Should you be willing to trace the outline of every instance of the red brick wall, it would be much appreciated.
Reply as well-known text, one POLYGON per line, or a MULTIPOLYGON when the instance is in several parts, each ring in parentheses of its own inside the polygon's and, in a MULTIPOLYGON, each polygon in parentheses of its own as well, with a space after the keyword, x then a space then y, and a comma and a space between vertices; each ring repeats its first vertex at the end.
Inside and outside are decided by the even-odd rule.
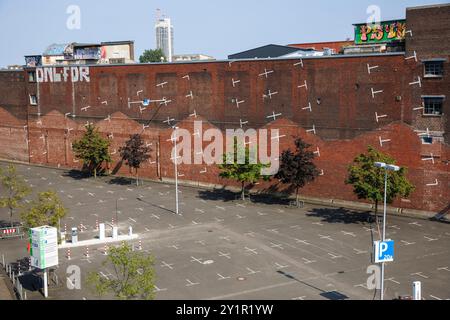
MULTIPOLYGON (((174 178, 173 164, 170 159, 172 144, 169 140, 172 130, 163 121, 169 117, 175 119, 172 123, 193 132, 193 120, 203 120, 203 131, 213 126, 220 129, 239 128, 240 120, 250 122, 243 128, 279 128, 281 137, 281 151, 293 146, 294 136, 300 136, 320 151, 320 157, 316 159, 317 166, 325 173, 301 192, 309 196, 349 200, 356 200, 351 187, 344 184, 347 167, 356 155, 366 150, 368 145, 372 145, 395 157, 400 165, 408 167, 410 178, 417 187, 410 200, 399 200, 394 204, 400 207, 438 211, 448 205, 448 167, 441 162, 449 157, 448 146, 438 143, 430 146, 422 145, 412 126, 418 117, 413 107, 420 104, 421 91, 408 84, 420 73, 421 65, 398 55, 315 59, 304 59, 302 67, 292 60, 257 61, 226 63, 221 62, 207 63, 160 65, 104 66, 90 67, 90 83, 40 83, 38 90, 34 84, 28 84, 28 90, 39 91, 39 107, 29 107, 30 162, 80 168, 82 163, 74 161, 70 143, 82 135, 86 121, 94 122, 105 137, 110 136, 114 162, 109 169, 114 173, 130 175, 126 165, 120 162, 118 151, 131 134, 143 132, 146 143, 151 144, 151 159, 140 169, 140 175, 152 178, 174 178), (138 105, 128 106, 128 100, 137 101, 145 97, 155 99, 167 98, 173 101, 166 106, 153 105, 141 112, 138 105), (434 165, 421 159, 431 152, 437 157, 434 165), (282 114, 276 121, 266 118, 273 112, 282 114), (278 93, 270 99, 262 97, 269 91, 278 93), (273 71, 267 78, 259 75, 266 70, 273 71), (372 97, 371 88, 384 91, 372 97), (379 137, 392 140, 380 146, 379 137), (315 126, 317 135, 305 132, 315 126), (153 123, 143 131, 143 127, 151 118, 153 123), (368 74, 367 65, 378 67, 368 74), (434 180, 438 178, 438 186, 429 186, 434 180), (303 110, 311 102, 312 111, 303 110), (306 81, 308 88, 297 88, 306 81), (241 81, 233 87, 232 79, 241 81), (375 112, 383 117, 376 121, 375 112), (243 102, 237 108, 236 99, 243 102), (193 92, 193 99, 185 96, 193 92), (191 116, 195 111, 198 117, 191 116), (156 86, 165 82, 165 86, 156 86)), ((179 168, 180 179, 209 183, 231 185, 235 183, 218 178, 217 166, 181 164, 179 168)), ((257 184, 256 188, 267 189, 272 186, 282 190, 283 186, 273 182, 257 184)))

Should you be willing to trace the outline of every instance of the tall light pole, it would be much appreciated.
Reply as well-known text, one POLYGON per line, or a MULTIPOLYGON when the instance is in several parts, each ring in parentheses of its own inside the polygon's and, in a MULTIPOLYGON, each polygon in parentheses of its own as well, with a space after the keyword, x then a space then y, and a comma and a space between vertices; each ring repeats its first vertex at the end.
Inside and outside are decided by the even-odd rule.
POLYGON ((176 210, 176 214, 179 214, 179 210, 178 191, 178 178, 177 159, 178 159, 177 152, 177 142, 178 138, 177 135, 177 131, 178 127, 175 126, 173 127, 175 136, 171 139, 173 141, 174 145, 174 154, 173 158, 175 171, 175 192, 176 210))
MULTIPOLYGON (((387 181, 388 171, 399 171, 401 167, 397 166, 388 164, 380 162, 375 162, 374 165, 376 167, 385 169, 384 193, 384 200, 383 221, 383 225, 382 242, 386 241, 385 236, 386 228, 386 224, 387 202, 387 181)), ((381 287, 380 300, 384 300, 384 280, 385 262, 381 262, 381 287)))

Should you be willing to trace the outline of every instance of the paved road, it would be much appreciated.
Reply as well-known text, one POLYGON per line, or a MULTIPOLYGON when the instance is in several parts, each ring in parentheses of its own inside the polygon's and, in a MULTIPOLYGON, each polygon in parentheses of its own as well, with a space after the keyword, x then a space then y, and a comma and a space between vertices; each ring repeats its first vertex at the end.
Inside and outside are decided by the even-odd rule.
MULTIPOLYGON (((280 204, 273 204, 267 199, 262 198, 256 203, 231 200, 235 197, 228 192, 215 192, 185 187, 180 188, 181 216, 174 215, 174 186, 165 184, 145 182, 144 186, 137 187, 122 178, 83 179, 66 171, 26 166, 17 166, 20 172, 35 191, 56 190, 70 212, 61 224, 69 230, 82 224, 87 229, 79 235, 81 240, 94 238, 96 221, 109 223, 115 218, 117 201, 120 231, 123 235, 131 225, 142 244, 142 250, 156 257, 156 299, 374 299, 375 292, 366 288, 368 275, 365 270, 371 263, 372 240, 379 239, 377 223, 368 223, 367 214, 350 210, 313 206, 298 209, 280 204)), ((443 223, 399 217, 388 217, 387 236, 396 241, 396 260, 386 266, 386 298, 391 299, 400 295, 411 294, 412 281, 422 281, 423 297, 428 300, 450 299, 450 226, 443 223)), ((89 247, 90 257, 85 257, 85 248, 71 249, 72 260, 66 260, 66 250, 59 250, 60 264, 58 271, 59 285, 52 284, 49 293, 51 299, 97 299, 84 285, 81 290, 67 290, 65 269, 70 265, 80 266, 83 278, 89 271, 99 270, 104 277, 113 277, 111 267, 101 265, 104 259, 103 246, 89 247)), ((26 256, 26 240, 5 240, 0 242, 0 254, 4 254, 9 263, 26 256)), ((29 299, 42 299, 41 294, 31 290, 28 294, 29 299)), ((8 218, 6 211, 0 211, 0 220, 8 218)), ((133 244, 138 247, 138 239, 133 244)))

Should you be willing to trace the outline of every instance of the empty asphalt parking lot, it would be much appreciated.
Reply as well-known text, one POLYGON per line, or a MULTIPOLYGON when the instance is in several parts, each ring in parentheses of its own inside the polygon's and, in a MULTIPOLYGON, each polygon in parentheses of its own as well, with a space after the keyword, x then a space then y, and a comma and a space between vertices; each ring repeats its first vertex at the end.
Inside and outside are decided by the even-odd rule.
MULTIPOLYGON (((95 230, 96 222, 109 224, 118 219, 120 234, 126 234, 130 225, 139 238, 131 242, 138 251, 140 240, 143 251, 155 256, 156 278, 156 299, 295 299, 299 300, 324 299, 378 299, 374 291, 367 288, 367 267, 371 265, 372 242, 379 239, 377 223, 368 223, 367 214, 350 210, 307 205, 300 210, 281 204, 270 204, 266 201, 250 202, 235 201, 231 193, 180 187, 180 215, 174 215, 175 199, 174 185, 148 182, 138 187, 121 178, 83 179, 67 171, 22 165, 17 165, 18 170, 35 192, 55 189, 70 212, 60 225, 66 225, 68 231, 73 227, 80 227, 79 240, 93 239, 97 234, 95 230)), ((412 293, 412 281, 422 281, 422 296, 428 300, 450 299, 450 225, 443 223, 405 217, 388 216, 387 237, 396 241, 395 261, 386 265, 386 298, 391 299, 412 293)), ((105 260, 104 245, 89 247, 89 257, 85 257, 86 247, 71 248, 71 260, 66 259, 66 249, 59 249, 58 285, 50 280, 49 299, 97 299, 83 284, 80 290, 69 290, 66 285, 66 269, 72 265, 80 266, 83 280, 89 271, 99 271, 103 277, 112 277, 112 270, 101 264, 105 260)), ((0 240, 0 254, 4 255, 7 263, 13 263, 27 256, 25 239, 0 240)), ((42 295, 29 285, 28 299, 42 299, 42 295)), ((6 220, 9 214, 1 208, 1 219, 6 220)))

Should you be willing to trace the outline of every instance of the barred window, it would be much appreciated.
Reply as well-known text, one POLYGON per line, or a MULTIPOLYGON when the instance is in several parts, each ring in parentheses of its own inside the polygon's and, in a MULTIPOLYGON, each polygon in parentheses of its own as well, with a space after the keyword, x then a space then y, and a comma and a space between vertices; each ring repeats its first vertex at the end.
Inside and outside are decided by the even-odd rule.
POLYGON ((425 74, 426 77, 435 77, 442 76, 443 74, 443 61, 426 61, 428 62, 424 62, 425 74))
POLYGON ((31 82, 36 82, 36 73, 35 71, 31 71, 29 72, 28 73, 28 81, 31 82))
POLYGON ((30 98, 30 105, 36 105, 38 104, 37 97, 36 95, 31 95, 29 96, 30 98))
POLYGON ((424 114, 427 115, 442 115, 443 104, 444 98, 438 97, 425 97, 424 100, 424 114))

